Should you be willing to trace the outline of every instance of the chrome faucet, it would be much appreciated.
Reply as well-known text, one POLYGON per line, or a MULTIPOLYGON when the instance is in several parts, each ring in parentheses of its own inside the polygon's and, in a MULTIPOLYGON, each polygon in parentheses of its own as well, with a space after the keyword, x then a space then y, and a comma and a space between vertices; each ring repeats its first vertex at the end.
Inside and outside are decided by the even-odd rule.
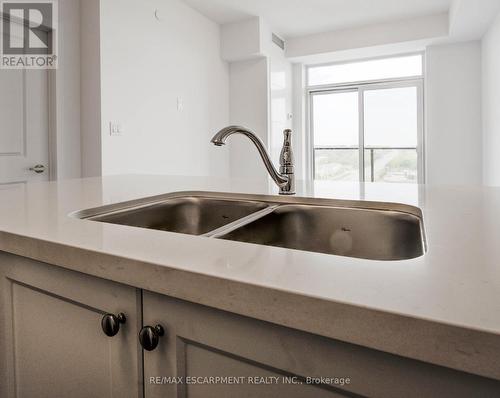
POLYGON ((214 135, 211 141, 214 145, 219 146, 225 145, 227 138, 233 134, 242 134, 251 140, 257 148, 267 170, 272 178, 279 188, 279 194, 284 195, 291 195, 295 194, 295 183, 293 157, 291 143, 291 130, 288 129, 284 130, 284 142, 279 161, 280 165, 279 173, 275 168, 262 142, 252 131, 244 127, 238 126, 229 126, 224 128, 214 135))

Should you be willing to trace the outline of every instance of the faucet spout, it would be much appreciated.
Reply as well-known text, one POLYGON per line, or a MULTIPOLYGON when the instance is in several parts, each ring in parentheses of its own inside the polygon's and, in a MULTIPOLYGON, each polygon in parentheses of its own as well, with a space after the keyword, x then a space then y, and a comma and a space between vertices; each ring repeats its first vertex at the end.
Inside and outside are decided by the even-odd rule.
POLYGON ((266 168, 274 182, 277 184, 280 189, 280 194, 287 195, 291 195, 295 193, 294 188, 293 159, 291 148, 291 130, 285 130, 285 142, 280 157, 280 172, 277 171, 272 162, 267 152, 263 143, 257 135, 247 128, 240 126, 229 126, 222 129, 214 135, 211 141, 214 145, 219 146, 225 145, 228 137, 234 134, 241 134, 247 137, 256 147, 263 161, 266 168))

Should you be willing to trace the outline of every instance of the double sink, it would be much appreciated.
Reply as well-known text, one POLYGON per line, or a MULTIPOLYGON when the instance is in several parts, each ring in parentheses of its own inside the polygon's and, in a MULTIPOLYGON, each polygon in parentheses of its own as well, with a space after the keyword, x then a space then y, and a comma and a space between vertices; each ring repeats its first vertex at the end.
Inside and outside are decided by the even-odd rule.
POLYGON ((421 211, 416 207, 394 203, 297 198, 285 198, 270 196, 216 193, 208 192, 184 192, 165 195, 82 211, 74 215, 79 218, 100 222, 229 240, 292 249, 374 260, 401 260, 419 257, 425 253, 425 238, 421 211))

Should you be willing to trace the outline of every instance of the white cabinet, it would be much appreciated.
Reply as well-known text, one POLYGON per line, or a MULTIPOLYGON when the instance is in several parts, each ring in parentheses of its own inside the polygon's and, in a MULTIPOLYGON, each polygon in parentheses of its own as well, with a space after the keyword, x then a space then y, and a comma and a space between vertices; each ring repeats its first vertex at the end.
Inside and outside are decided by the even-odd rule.
POLYGON ((131 287, 0 252, 0 398, 83 398, 96 397, 193 398, 248 397, 299 398, 371 397, 375 398, 476 397, 500 397, 500 382, 330 339, 131 287), (126 321, 113 337, 106 336, 101 327, 101 319, 105 313, 126 314, 126 321), (142 330, 151 332, 148 336, 151 351, 142 350, 139 338, 142 330), (321 386, 309 383, 307 377, 326 378, 321 386), (154 328, 160 324, 164 330, 164 336, 156 336, 154 328))
POLYGON ((137 343, 137 336, 140 325, 140 293, 137 289, 0 252, 0 290, 1 294, 0 309, 0 396, 7 398, 39 398, 142 397, 142 349, 137 343), (106 336, 101 327, 101 319, 106 312, 116 314, 120 312, 126 313, 126 321, 114 337, 106 336))
POLYGON ((144 353, 145 398, 176 397, 202 398, 235 397, 282 397, 286 398, 355 397, 412 398, 445 397, 500 397, 500 383, 449 369, 318 336, 238 315, 148 292, 143 292, 143 323, 152 327, 158 324, 164 327, 165 333, 155 350, 144 353), (331 378, 331 383, 319 386, 307 384, 307 377, 318 377, 331 378), (180 377, 189 383, 177 384, 173 377, 180 377), (242 384, 230 384, 240 380, 242 384), (271 384, 256 384, 262 381, 271 384), (347 377, 351 383, 345 383, 347 377))

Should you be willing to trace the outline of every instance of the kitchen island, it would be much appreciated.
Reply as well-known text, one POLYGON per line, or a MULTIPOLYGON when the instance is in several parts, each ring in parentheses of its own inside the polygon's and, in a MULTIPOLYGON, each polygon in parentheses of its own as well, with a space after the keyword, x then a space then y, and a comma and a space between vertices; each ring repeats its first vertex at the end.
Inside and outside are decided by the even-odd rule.
MULTIPOLYGON (((296 368, 273 364, 272 359, 248 358, 249 363, 303 378, 330 374, 308 374, 308 369, 317 369, 313 358, 305 360, 306 352, 316 353, 318 364, 326 361, 319 356, 329 348, 328 341, 339 342, 331 354, 345 360, 361 349, 363 367, 381 365, 380 374, 367 372, 359 375, 358 379, 372 373, 375 377, 414 379, 415 385, 423 383, 417 376, 433 369, 442 380, 462 378, 464 384, 481 386, 484 380, 485 391, 497 391, 500 378, 500 189, 495 188, 330 182, 297 183, 297 197, 394 202, 421 208, 425 230, 426 254, 410 260, 382 261, 284 249, 282 248, 103 223, 76 218, 75 213, 88 209, 173 192, 204 192, 248 193, 248 194, 275 195, 275 186, 213 177, 119 176, 0 187, 0 273, 3 272, 3 302, 11 304, 20 297, 19 286, 24 289, 50 277, 37 274, 38 263, 46 272, 70 271, 69 279, 83 274, 92 294, 96 282, 104 290, 112 291, 106 284, 112 282, 119 289, 134 288, 124 293, 138 315, 133 330, 162 318, 154 313, 151 314, 144 303, 149 300, 151 307, 169 307, 169 312, 187 317, 183 324, 186 329, 190 319, 199 319, 215 326, 211 332, 226 327, 234 336, 244 322, 261 322, 255 331, 251 323, 241 330, 252 330, 265 347, 283 342, 282 355, 289 353, 288 363, 303 363, 296 368), (391 371, 399 366, 397 359, 408 361, 408 369, 430 366, 410 375, 391 371), (282 335, 290 329, 294 342, 310 341, 301 349, 287 347, 282 335), (280 337, 266 342, 267 328, 280 337), (16 268, 26 268, 16 277, 16 268)), ((137 365, 144 376, 176 375, 180 368, 188 368, 179 358, 168 362, 170 366, 141 364, 140 353, 135 354, 137 365), (161 374, 148 371, 148 366, 161 374)), ((353 374, 351 386, 332 386, 331 393, 382 396, 377 387, 357 390, 353 374)), ((193 356, 199 363, 214 361, 198 352, 210 344, 199 341, 190 344, 193 356)), ((16 309, 1 311, 14 327, 22 319, 15 316, 16 309)), ((2 338, 3 351, 15 357, 15 349, 7 349, 10 339, 2 338)), ((34 287, 38 295, 50 290, 48 287, 34 287)), ((50 294, 52 298, 65 297, 65 291, 50 294)), ((220 346, 213 348, 218 354, 230 350, 220 346)), ((129 344, 137 340, 136 333, 131 333, 129 344)), ((391 382, 391 391, 396 391, 396 380, 391 382)), ((361 365, 353 361, 352 369, 359 369, 361 365)), ((246 357, 243 353, 232 353, 235 357, 246 357)), ((182 337, 182 341, 194 340, 194 337, 182 337)), ((14 378, 7 367, 2 371, 14 378)), ((76 296, 68 299, 71 303, 79 300, 76 296)), ((364 381, 372 387, 376 381, 364 381)), ((174 341, 163 346, 175 347, 174 341)), ((176 392, 182 395, 185 385, 176 392)), ((116 294, 102 300, 113 300, 116 294)), ((27 303, 36 298, 25 297, 27 303)))

